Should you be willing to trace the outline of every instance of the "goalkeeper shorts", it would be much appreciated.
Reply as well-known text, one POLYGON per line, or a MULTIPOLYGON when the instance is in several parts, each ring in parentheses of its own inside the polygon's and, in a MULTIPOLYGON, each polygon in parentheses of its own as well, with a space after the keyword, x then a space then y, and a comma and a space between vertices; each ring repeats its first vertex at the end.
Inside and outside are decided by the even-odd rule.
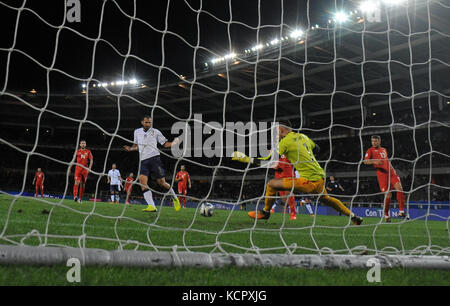
POLYGON ((323 179, 316 181, 310 181, 304 178, 284 178, 283 181, 283 186, 285 190, 292 190, 295 192, 305 193, 312 194, 316 194, 320 195, 321 194, 326 195, 327 193, 325 188, 324 187, 324 183, 325 183, 324 179, 323 179))

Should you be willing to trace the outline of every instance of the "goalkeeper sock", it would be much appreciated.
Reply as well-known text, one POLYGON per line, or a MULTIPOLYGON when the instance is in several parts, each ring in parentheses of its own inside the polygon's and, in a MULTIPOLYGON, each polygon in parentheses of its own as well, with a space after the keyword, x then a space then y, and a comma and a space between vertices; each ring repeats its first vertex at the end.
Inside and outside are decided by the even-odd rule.
POLYGON ((78 193, 78 189, 79 185, 74 184, 73 191, 74 198, 75 197, 77 197, 78 193))
POLYGON ((400 191, 398 191, 397 194, 397 199, 399 204, 399 208, 400 212, 404 212, 404 204, 405 200, 404 193, 400 191))
POLYGON ((384 205, 384 213, 385 217, 389 217, 389 212, 390 202, 390 198, 386 197, 384 205))
POLYGON ((319 200, 323 203, 329 206, 334 208, 336 211, 340 212, 345 215, 353 217, 354 215, 341 201, 335 198, 334 198, 327 195, 325 196, 324 196, 319 200))
POLYGON ((156 208, 152 197, 152 193, 151 190, 148 190, 143 193, 144 197, 145 200, 148 205, 156 208))
POLYGON ((268 212, 270 211, 275 201, 274 195, 275 197, 276 193, 276 190, 271 187, 267 185, 266 187, 266 191, 265 206, 264 210, 268 212))

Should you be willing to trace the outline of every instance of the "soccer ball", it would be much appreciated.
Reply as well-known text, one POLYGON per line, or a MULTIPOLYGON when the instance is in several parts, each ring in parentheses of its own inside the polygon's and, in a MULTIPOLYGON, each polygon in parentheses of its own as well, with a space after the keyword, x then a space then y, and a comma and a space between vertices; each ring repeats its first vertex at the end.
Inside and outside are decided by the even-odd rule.
POLYGON ((210 203, 202 203, 202 205, 200 207, 200 214, 205 217, 211 217, 214 213, 214 205, 210 203))

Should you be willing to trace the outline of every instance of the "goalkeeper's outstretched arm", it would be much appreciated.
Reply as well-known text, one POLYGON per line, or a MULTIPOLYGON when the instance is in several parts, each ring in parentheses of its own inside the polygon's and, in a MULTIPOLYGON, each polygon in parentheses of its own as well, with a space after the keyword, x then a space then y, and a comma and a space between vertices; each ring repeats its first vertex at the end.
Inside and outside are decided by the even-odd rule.
POLYGON ((273 151, 271 151, 269 155, 265 157, 251 158, 249 157, 244 153, 238 151, 234 151, 232 155, 232 160, 237 161, 243 163, 248 163, 257 166, 261 166, 261 161, 269 159, 272 155, 273 151))

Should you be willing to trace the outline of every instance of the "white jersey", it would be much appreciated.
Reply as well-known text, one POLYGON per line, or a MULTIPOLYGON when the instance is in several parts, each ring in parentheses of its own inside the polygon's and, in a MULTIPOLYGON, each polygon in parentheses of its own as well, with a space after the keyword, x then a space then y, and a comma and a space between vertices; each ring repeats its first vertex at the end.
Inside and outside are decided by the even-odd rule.
POLYGON ((108 176, 110 179, 110 185, 119 185, 121 184, 120 179, 120 171, 117 169, 112 169, 108 171, 108 176))
POLYGON ((149 129, 145 132, 143 128, 139 128, 134 131, 134 143, 138 145, 140 157, 141 161, 152 157, 160 155, 160 153, 157 147, 157 143, 163 145, 167 142, 167 138, 165 138, 159 130, 152 128, 149 129))

